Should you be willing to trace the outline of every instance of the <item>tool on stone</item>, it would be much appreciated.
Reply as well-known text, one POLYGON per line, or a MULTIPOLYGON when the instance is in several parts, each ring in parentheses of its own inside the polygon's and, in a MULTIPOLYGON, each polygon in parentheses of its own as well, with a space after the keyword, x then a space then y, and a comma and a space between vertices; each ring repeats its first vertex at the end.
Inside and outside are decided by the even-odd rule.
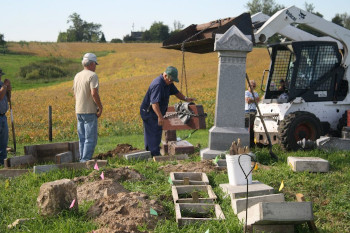
POLYGON ((246 79, 252 94, 255 105, 258 111, 259 115, 258 117, 259 117, 262 123, 269 143, 268 148, 269 146, 269 152, 271 156, 271 157, 277 161, 278 159, 277 155, 272 152, 272 144, 269 132, 267 130, 266 125, 261 113, 259 106, 257 102, 254 94, 252 90, 253 90, 250 84, 250 82, 247 72, 246 74, 246 79))
POLYGON ((9 90, 6 94, 7 96, 8 102, 9 100, 10 112, 11 121, 12 131, 13 139, 14 149, 14 153, 16 153, 16 141, 15 130, 14 126, 13 113, 12 108, 11 97, 11 93, 9 90))

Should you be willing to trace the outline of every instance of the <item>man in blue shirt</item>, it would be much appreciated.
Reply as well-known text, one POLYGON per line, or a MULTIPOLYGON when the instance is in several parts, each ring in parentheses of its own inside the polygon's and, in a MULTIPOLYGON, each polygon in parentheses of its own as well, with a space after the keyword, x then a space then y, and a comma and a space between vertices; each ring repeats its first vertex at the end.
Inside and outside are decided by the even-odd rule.
POLYGON ((3 165, 4 163, 4 159, 8 158, 7 157, 7 153, 8 137, 8 127, 6 113, 8 109, 8 104, 7 93, 11 91, 11 85, 9 80, 5 78, 4 82, 1 81, 1 77, 6 74, 2 72, 2 69, 0 69, 0 164, 3 165))
POLYGON ((189 98, 184 96, 175 86, 172 82, 179 82, 178 77, 178 72, 176 68, 172 66, 166 68, 165 72, 152 81, 148 90, 144 98, 140 108, 140 114, 143 121, 144 129, 144 135, 145 149, 151 152, 152 156, 156 156, 160 155, 160 150, 159 145, 161 141, 162 127, 164 120, 164 116, 166 113, 168 107, 169 99, 170 95, 175 95, 178 99, 183 100, 188 102, 196 100, 193 98, 189 98))

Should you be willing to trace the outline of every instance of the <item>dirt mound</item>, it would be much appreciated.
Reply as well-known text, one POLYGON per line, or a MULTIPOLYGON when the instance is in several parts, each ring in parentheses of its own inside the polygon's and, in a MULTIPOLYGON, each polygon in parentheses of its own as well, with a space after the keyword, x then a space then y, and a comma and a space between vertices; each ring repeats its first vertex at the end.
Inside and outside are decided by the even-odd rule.
POLYGON ((110 194, 114 194, 122 192, 129 192, 118 182, 129 180, 142 180, 145 178, 136 171, 127 167, 122 167, 120 168, 116 168, 108 169, 104 170, 104 180, 101 179, 100 174, 102 172, 96 170, 92 172, 87 176, 77 177, 72 180, 78 184, 77 190, 78 200, 81 201, 85 201, 96 200, 102 198, 106 188, 110 194))
POLYGON ((168 164, 164 166, 161 166, 160 169, 167 173, 174 172, 201 172, 208 173, 214 171, 218 171, 219 169, 213 164, 212 160, 202 160, 204 161, 196 162, 183 162, 175 165, 171 164, 168 164))
POLYGON ((108 226, 108 229, 104 228, 100 229, 94 232, 140 232, 138 227, 146 225, 148 229, 154 229, 158 221, 165 218, 166 214, 162 206, 154 200, 149 200, 147 195, 137 192, 131 192, 127 193, 123 192, 117 194, 113 194, 107 197, 97 200, 93 206, 91 206, 87 213, 89 217, 93 218, 103 226, 108 226), (157 212, 158 216, 150 214, 150 208, 154 209, 157 212))
POLYGON ((133 145, 127 144, 118 144, 116 148, 105 153, 101 153, 95 156, 94 155, 94 159, 101 159, 103 160, 108 158, 109 157, 116 157, 114 156, 122 157, 123 154, 129 153, 134 151, 138 151, 140 150, 131 146, 133 145))

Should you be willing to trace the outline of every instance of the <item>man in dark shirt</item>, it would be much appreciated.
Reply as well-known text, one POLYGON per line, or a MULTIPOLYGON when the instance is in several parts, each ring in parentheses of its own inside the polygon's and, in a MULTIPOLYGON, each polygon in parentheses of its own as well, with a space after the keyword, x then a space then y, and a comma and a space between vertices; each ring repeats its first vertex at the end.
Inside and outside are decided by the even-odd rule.
POLYGON ((165 72, 152 81, 148 90, 144 98, 140 108, 140 114, 143 121, 144 129, 144 135, 145 149, 151 152, 152 156, 156 156, 160 155, 160 150, 159 145, 161 141, 162 128, 164 117, 168 107, 169 99, 170 95, 175 95, 178 99, 183 100, 188 102, 196 100, 194 98, 190 98, 183 95, 175 86, 172 82, 179 82, 178 77, 178 72, 176 68, 172 66, 166 68, 165 72))

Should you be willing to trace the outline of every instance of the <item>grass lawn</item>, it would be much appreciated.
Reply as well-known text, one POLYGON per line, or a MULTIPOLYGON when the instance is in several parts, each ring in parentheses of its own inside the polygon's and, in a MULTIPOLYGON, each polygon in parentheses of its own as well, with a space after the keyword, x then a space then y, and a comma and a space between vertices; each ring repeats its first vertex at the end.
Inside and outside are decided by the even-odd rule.
MULTIPOLYGON (((295 193, 303 193, 308 201, 312 201, 316 225, 320 232, 350 232, 350 226, 350 167, 350 160, 348 152, 325 152, 317 150, 305 152, 301 151, 288 153, 281 151, 279 147, 275 145, 274 152, 280 157, 278 162, 271 161, 267 148, 254 150, 259 162, 268 166, 269 169, 260 168, 253 173, 253 178, 273 187, 277 194, 282 180, 285 186, 281 191, 285 195, 286 201, 295 201, 295 193), (310 173, 306 172, 298 173, 292 172, 286 162, 288 156, 316 156, 326 159, 330 162, 331 168, 329 173, 310 173)), ((86 175, 91 171, 85 170, 83 171, 58 171, 40 175, 30 174, 9 180, 0 179, 0 196, 1 200, 0 207, 0 232, 87 232, 99 228, 94 222, 86 217, 86 213, 91 203, 80 203, 79 212, 74 213, 67 211, 54 218, 42 218, 38 213, 36 202, 40 187, 43 183, 64 178, 72 178, 77 176, 86 175), (6 226, 19 218, 35 218, 27 222, 19 229, 7 230, 6 226)), ((242 225, 232 211, 230 199, 224 195, 219 187, 220 183, 228 183, 228 177, 226 172, 212 172, 207 174, 214 191, 218 197, 217 201, 225 213, 226 220, 220 222, 212 221, 197 225, 196 224, 178 228, 175 219, 174 205, 171 196, 171 188, 167 181, 169 177, 160 170, 159 166, 169 163, 173 164, 177 162, 156 163, 150 162, 130 162, 116 158, 110 158, 109 167, 131 166, 145 176, 148 179, 141 181, 126 181, 122 183, 129 191, 139 191, 148 194, 150 198, 158 200, 165 208, 170 215, 170 219, 160 221, 153 232, 204 232, 208 229, 212 232, 242 232, 242 225)), ((115 148, 117 144, 128 143, 137 148, 143 149, 143 135, 130 135, 124 136, 100 137, 95 153, 102 153, 115 148)), ((208 134, 207 130, 199 130, 188 139, 193 145, 201 144, 202 149, 207 146, 208 134)), ((297 227, 297 232, 308 232, 306 224, 297 227)), ((180 131, 177 136, 182 138, 188 135, 191 131, 180 131)), ((191 156, 191 161, 200 161, 199 152, 191 156)), ((147 229, 140 226, 140 230, 147 229)), ((24 146, 19 144, 19 148, 24 146)))

